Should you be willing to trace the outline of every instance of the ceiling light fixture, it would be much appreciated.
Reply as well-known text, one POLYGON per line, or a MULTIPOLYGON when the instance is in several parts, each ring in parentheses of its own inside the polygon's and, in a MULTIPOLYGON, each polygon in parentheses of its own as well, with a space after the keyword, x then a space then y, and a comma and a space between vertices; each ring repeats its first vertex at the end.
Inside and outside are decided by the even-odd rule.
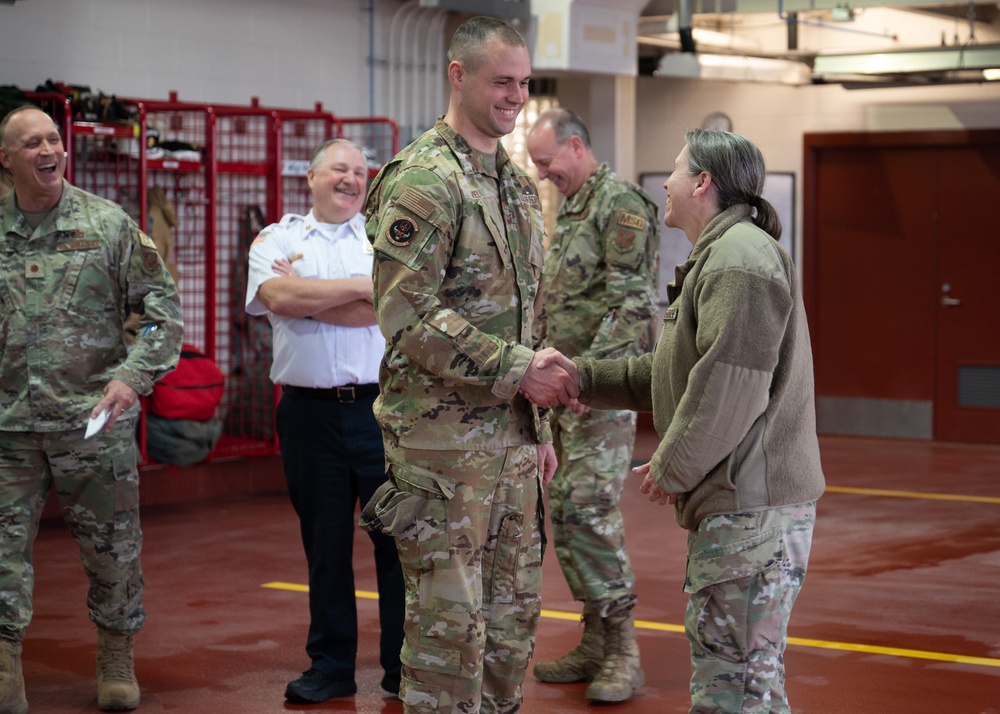
POLYGON ((678 53, 667 53, 659 60, 656 76, 696 78, 711 80, 720 80, 798 85, 808 84, 812 81, 809 67, 803 63, 789 60, 740 55, 678 53))
POLYGON ((1000 67, 1000 44, 984 44, 982 45, 950 46, 848 54, 819 54, 814 58, 813 73, 816 77, 860 75, 871 76, 891 76, 940 72, 954 72, 970 70, 984 70, 1000 67))

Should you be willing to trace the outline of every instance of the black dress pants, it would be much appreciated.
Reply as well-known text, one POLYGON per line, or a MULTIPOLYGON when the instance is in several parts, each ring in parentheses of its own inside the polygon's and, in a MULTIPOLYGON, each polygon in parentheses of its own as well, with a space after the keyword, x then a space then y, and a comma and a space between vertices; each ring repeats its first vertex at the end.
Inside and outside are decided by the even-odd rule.
MULTIPOLYGON (((304 389, 292 394, 284 392, 277 408, 277 425, 282 461, 292 504, 299 518, 302 540, 308 565, 310 622, 306 648, 313 667, 340 681, 354 681, 358 634, 354 575, 352 561, 354 532, 359 531, 355 508, 360 499, 362 506, 386 478, 381 431, 372 412, 374 394, 346 404, 317 389, 316 396, 303 396, 304 389)), ((373 546, 379 596, 380 640, 380 663, 385 673, 398 678, 405 608, 403 579, 394 539, 379 533, 369 533, 373 546)))

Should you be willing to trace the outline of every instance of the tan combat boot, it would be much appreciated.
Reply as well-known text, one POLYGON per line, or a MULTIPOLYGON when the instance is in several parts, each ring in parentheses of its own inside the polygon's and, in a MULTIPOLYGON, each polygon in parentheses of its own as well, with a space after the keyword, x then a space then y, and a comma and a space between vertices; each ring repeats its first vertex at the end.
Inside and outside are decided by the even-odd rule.
POLYGON ((584 630, 581 642, 571 651, 556 661, 537 663, 534 667, 534 675, 540 682, 555 683, 568 683, 584 681, 590 682, 599 671, 604 657, 604 641, 602 621, 598 613, 590 608, 585 606, 582 618, 584 630))
POLYGON ((613 703, 627 701, 644 682, 644 674, 640 666, 639 653, 633 618, 630 607, 603 618, 604 651, 605 657, 601 668, 586 691, 587 700, 592 703, 613 703))
POLYGON ((103 711, 126 711, 136 709, 140 702, 140 690, 134 673, 133 654, 133 636, 102 629, 98 629, 97 679, 98 689, 98 708, 103 711))
POLYGON ((28 710, 28 703, 26 699, 21 660, 22 647, 20 643, 0 637, 0 714, 26 714, 28 710))

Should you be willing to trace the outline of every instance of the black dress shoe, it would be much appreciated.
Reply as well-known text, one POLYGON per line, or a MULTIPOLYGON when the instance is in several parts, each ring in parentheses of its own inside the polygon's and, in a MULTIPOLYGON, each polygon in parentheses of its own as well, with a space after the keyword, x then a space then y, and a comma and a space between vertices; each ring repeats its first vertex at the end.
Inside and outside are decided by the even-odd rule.
POLYGON ((383 677, 380 684, 382 690, 388 695, 399 699, 399 691, 401 682, 401 678, 399 674, 394 675, 386 673, 383 677))
POLYGON ((284 696, 289 702, 309 704, 323 702, 333 698, 353 695, 357 692, 355 682, 335 679, 315 668, 310 668, 303 676, 287 685, 284 696))

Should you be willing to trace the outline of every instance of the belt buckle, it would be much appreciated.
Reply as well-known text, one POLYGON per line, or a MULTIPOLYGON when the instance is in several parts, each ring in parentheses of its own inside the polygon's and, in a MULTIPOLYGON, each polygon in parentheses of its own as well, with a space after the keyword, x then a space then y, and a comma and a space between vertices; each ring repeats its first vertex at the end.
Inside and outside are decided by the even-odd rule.
POLYGON ((352 386, 343 387, 337 386, 336 391, 338 401, 348 404, 356 402, 356 397, 355 388, 352 386))

